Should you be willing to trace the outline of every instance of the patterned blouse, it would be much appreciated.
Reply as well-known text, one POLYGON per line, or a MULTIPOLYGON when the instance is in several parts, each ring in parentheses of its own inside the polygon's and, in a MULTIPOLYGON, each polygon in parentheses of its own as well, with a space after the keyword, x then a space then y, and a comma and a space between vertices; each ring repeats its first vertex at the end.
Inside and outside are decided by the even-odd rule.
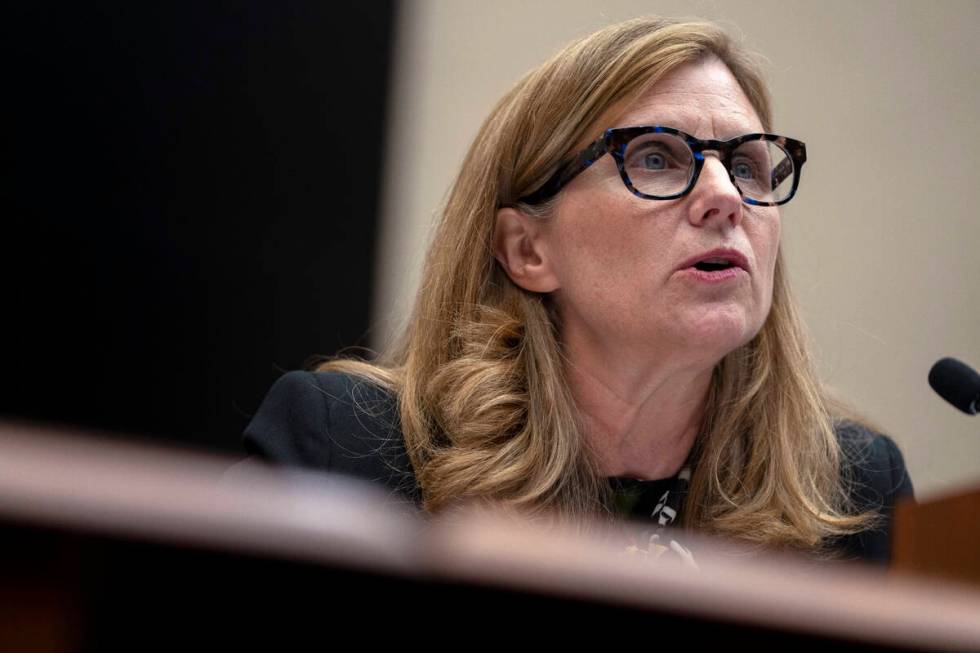
POLYGON ((652 480, 643 480, 627 477, 608 477, 609 482, 614 492, 614 511, 630 521, 632 528, 628 530, 625 554, 650 557, 659 557, 669 550, 678 555, 686 562, 696 567, 691 552, 676 540, 677 531, 669 527, 680 515, 688 491, 692 470, 687 464, 674 477, 652 480))

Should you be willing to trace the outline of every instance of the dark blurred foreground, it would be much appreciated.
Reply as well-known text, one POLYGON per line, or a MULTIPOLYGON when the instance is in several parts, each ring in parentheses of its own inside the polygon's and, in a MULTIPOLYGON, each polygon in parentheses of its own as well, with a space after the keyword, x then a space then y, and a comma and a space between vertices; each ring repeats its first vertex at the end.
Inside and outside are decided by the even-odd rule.
POLYGON ((692 544, 698 568, 663 558, 636 558, 593 540, 536 528, 489 512, 461 512, 429 520, 397 504, 378 487, 349 479, 257 466, 228 470, 231 459, 194 455, 52 433, 6 423, 0 426, 0 536, 5 544, 0 569, 0 650, 64 651, 227 648, 238 644, 279 649, 373 643, 404 645, 425 632, 426 641, 507 644, 530 638, 553 647, 626 636, 647 644, 717 645, 814 650, 977 650, 980 646, 980 591, 935 580, 927 582, 895 572, 886 575, 858 567, 801 565, 791 559, 735 556, 707 541, 692 544))

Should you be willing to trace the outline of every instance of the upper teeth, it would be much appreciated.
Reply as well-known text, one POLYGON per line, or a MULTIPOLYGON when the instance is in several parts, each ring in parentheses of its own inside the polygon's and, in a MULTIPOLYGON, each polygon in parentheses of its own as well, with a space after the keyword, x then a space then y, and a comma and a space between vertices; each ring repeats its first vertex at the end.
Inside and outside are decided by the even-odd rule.
POLYGON ((718 258, 711 258, 701 261, 705 263, 720 264, 725 264, 730 262, 726 259, 718 258))

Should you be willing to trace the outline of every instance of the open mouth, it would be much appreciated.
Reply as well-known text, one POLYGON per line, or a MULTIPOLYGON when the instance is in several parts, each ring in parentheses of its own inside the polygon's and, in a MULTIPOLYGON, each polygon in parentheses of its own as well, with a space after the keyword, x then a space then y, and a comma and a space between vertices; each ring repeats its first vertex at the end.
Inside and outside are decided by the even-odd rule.
POLYGON ((719 278, 735 278, 739 271, 748 273, 749 269, 748 262, 745 256, 735 249, 727 248, 718 248, 693 257, 684 262, 679 269, 702 273, 704 280, 719 278))
POLYGON ((702 261, 695 264, 693 268, 703 271, 712 272, 727 269, 735 266, 731 261, 702 261))

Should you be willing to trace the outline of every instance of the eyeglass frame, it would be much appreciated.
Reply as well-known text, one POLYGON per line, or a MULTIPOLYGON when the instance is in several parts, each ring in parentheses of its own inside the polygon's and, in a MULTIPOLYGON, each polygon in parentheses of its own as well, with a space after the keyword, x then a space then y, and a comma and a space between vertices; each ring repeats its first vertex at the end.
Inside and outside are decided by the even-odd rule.
POLYGON ((558 168, 552 176, 537 190, 521 198, 519 202, 531 205, 541 204, 555 196, 563 187, 607 153, 615 159, 622 181, 636 197, 653 200, 668 200, 683 197, 693 189, 703 168, 705 151, 716 151, 744 203, 757 206, 777 206, 785 204, 794 197, 799 185, 802 167, 806 160, 806 148, 804 143, 796 139, 768 133, 753 133, 742 135, 726 141, 698 139, 680 130, 660 125, 608 128, 603 135, 583 150, 570 162, 558 168), (681 137, 692 152, 694 169, 687 186, 680 192, 667 196, 656 196, 643 193, 634 187, 625 169, 625 155, 628 145, 634 138, 649 133, 665 133, 681 137), (760 140, 774 142, 790 155, 772 170, 773 189, 777 187, 787 175, 796 172, 789 195, 785 198, 776 202, 765 202, 746 197, 738 186, 730 167, 730 159, 735 149, 742 144, 754 140, 760 140), (793 169, 785 170, 787 161, 792 161, 793 169))

